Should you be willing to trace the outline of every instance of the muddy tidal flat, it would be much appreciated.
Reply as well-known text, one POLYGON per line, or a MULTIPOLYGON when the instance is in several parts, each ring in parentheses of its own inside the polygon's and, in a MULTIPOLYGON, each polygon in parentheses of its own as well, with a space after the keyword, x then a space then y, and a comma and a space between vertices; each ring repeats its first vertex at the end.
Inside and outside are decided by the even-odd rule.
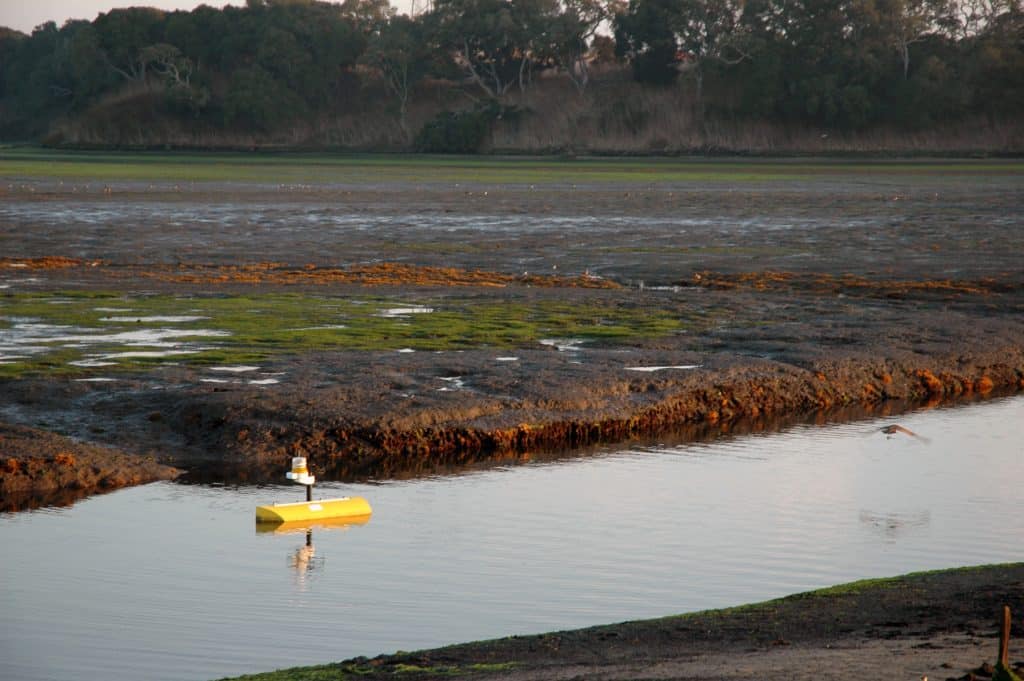
POLYGON ((0 403, 0 509, 9 510, 72 501, 84 494, 175 474, 202 481, 263 482, 279 479, 291 456, 307 455, 320 479, 342 481, 399 478, 481 465, 584 452, 591 446, 652 437, 688 440, 776 428, 797 419, 857 418, 1024 389, 1024 164, 1017 161, 664 160, 105 154, 2 149, 0 155, 0 403), (146 464, 128 475, 119 456, 146 464), (105 465, 95 448, 118 452, 105 465), (47 442, 45 447, 24 446, 27 437, 47 442))

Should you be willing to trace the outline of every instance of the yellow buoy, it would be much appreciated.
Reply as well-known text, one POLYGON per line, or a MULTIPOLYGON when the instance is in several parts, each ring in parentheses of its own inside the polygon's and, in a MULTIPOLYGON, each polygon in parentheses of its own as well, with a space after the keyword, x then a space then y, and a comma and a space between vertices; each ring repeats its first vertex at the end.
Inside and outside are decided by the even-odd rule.
POLYGON ((373 513, 369 503, 361 497, 346 497, 313 501, 312 496, 312 488, 316 478, 310 474, 305 457, 293 457, 291 470, 286 473, 286 479, 306 487, 306 501, 290 503, 260 506, 256 508, 256 523, 282 523, 315 522, 332 518, 355 518, 364 516, 368 518, 373 513))
POLYGON ((363 497, 346 497, 340 498, 260 506, 256 508, 256 519, 258 523, 306 522, 334 518, 368 516, 372 514, 372 510, 368 502, 363 497))

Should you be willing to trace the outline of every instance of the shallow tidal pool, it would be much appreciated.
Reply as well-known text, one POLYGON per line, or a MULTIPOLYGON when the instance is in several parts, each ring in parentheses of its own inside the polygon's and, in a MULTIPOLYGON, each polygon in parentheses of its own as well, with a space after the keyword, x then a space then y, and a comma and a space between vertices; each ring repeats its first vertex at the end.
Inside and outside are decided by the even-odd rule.
POLYGON ((318 485, 317 496, 366 496, 375 510, 369 523, 280 533, 256 532, 254 506, 302 498, 300 487, 231 488, 159 483, 88 499, 68 508, 0 515, 0 678, 11 681, 205 679, 513 634, 533 633, 742 604, 861 578, 964 565, 1024 560, 1024 456, 1024 395, 842 425, 796 427, 784 432, 689 445, 624 448, 588 457, 484 470, 455 476, 365 485, 318 485), (885 435, 880 429, 896 422, 917 434, 885 435))

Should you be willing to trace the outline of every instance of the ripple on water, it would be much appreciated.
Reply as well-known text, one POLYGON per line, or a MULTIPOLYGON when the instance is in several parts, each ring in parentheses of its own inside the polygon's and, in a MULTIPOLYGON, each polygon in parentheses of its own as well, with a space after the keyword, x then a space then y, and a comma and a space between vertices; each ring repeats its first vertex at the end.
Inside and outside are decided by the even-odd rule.
POLYGON ((628 448, 598 456, 490 469, 454 476, 358 485, 318 484, 318 496, 365 495, 375 509, 370 523, 343 531, 312 530, 317 563, 312 571, 296 570, 294 557, 305 536, 255 533, 252 510, 258 504, 302 498, 299 486, 215 487, 161 483, 88 499, 66 510, 0 517, 0 567, 12 588, 0 590, 0 630, 7 647, 0 661, 0 677, 64 679, 91 677, 113 679, 203 679, 483 638, 552 630, 734 605, 856 579, 966 564, 1022 560, 1024 460, 1019 455, 1024 396, 953 409, 941 409, 842 425, 797 427, 784 432, 669 447, 628 448), (932 440, 929 444, 907 437, 888 437, 879 429, 896 422, 932 440), (268 630, 266 621, 303 623, 268 630))

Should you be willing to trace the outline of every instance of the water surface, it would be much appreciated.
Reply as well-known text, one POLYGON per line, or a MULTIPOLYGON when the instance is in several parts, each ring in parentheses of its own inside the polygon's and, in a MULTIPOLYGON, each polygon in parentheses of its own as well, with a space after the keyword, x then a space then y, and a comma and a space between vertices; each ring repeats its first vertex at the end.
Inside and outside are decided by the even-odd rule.
POLYGON ((301 498, 300 488, 226 488, 159 483, 89 499, 70 508, 0 516, 0 571, 0 678, 7 680, 197 680, 519 633, 531 633, 740 604, 860 578, 979 563, 1024 560, 1024 456, 1024 395, 981 404, 903 415, 898 422, 929 440, 880 433, 894 418, 827 427, 803 426, 781 433, 684 446, 625 449, 587 458, 382 485, 318 486, 322 495, 361 494, 371 501, 375 513, 369 524, 312 531, 313 559, 304 561, 305 534, 257 534, 253 517, 256 504, 301 498))

